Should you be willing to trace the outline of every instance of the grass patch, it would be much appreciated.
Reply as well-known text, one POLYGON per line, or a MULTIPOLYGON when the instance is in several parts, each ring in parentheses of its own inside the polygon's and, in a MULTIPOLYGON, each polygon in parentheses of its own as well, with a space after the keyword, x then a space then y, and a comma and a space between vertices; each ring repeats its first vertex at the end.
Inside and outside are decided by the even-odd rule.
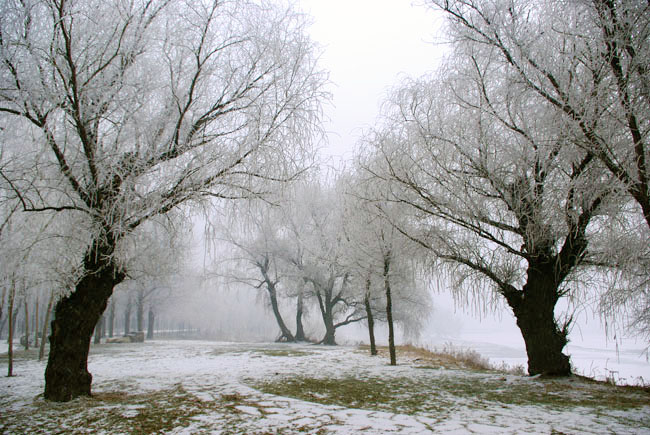
POLYGON ((266 393, 329 405, 335 405, 351 408, 392 412, 404 414, 414 414, 421 410, 430 413, 440 414, 453 404, 442 400, 430 401, 430 392, 420 388, 405 378, 392 379, 368 378, 364 379, 350 378, 335 379, 327 378, 296 377, 282 380, 255 383, 253 387, 266 393))
POLYGON ((311 355, 310 353, 303 351, 295 349, 288 348, 286 349, 252 349, 251 352, 260 354, 264 356, 275 357, 299 357, 311 355))
POLYGON ((5 433, 43 433, 70 433, 74 434, 103 432, 108 433, 131 433, 140 434, 163 433, 189 426, 200 428, 200 422, 194 418, 203 415, 218 415, 224 426, 233 429, 232 433, 240 433, 235 430, 248 416, 243 414, 235 407, 242 404, 250 405, 243 396, 236 394, 225 395, 213 401, 201 400, 186 391, 180 384, 170 389, 135 394, 117 391, 99 392, 90 397, 77 399, 66 403, 46 402, 40 394, 34 401, 33 405, 0 418, 0 429, 5 433))
MULTIPOLYGON (((25 350, 22 346, 18 348, 14 348, 13 353, 13 361, 16 362, 32 360, 38 360, 39 350, 38 348, 30 347, 30 350, 25 350)), ((0 354, 0 362, 7 363, 8 365, 8 352, 0 354)), ((46 347, 44 358, 46 360, 48 353, 48 347, 46 347)))
POLYGON ((413 415, 424 415, 439 419, 458 406, 473 408, 489 408, 495 405, 508 406, 542 406, 550 410, 566 410, 578 407, 590 408, 596 410, 628 410, 650 405, 650 392, 632 387, 616 387, 588 382, 575 378, 559 380, 533 380, 528 378, 508 377, 460 371, 449 375, 438 372, 416 377, 378 378, 366 378, 362 379, 347 377, 339 379, 307 377, 296 377, 255 383, 254 387, 267 393, 325 404, 413 415))
MULTIPOLYGON (((429 349, 409 344, 396 347, 397 359, 399 364, 401 360, 406 359, 414 364, 415 368, 432 369, 442 368, 449 369, 468 369, 473 371, 486 372, 499 372, 520 375, 526 375, 523 366, 519 366, 511 367, 504 364, 497 366, 490 363, 488 358, 484 357, 475 350, 468 348, 457 347, 449 343, 440 348, 429 349)), ((379 357, 389 358, 389 351, 387 346, 377 346, 379 357)), ((359 349, 369 352, 369 346, 365 345, 360 345, 359 349)))

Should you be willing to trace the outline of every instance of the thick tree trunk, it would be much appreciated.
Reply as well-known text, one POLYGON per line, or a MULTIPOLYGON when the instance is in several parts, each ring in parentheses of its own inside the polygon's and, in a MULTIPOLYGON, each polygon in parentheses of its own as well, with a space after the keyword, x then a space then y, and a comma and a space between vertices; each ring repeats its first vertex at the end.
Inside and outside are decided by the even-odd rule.
POLYGON ((321 344, 327 345, 331 345, 333 346, 337 344, 335 340, 335 329, 332 321, 330 326, 330 324, 326 325, 326 331, 325 335, 321 341, 321 344))
POLYGON ((79 396, 90 396, 92 376, 87 369, 87 361, 91 338, 96 324, 104 311, 115 286, 124 279, 124 274, 109 260, 115 245, 115 240, 107 243, 95 242, 84 259, 85 275, 77 284, 73 292, 60 300, 56 305, 54 318, 51 328, 49 357, 45 374, 45 386, 44 397, 48 400, 64 402, 79 396))
POLYGON ((384 280, 386 300, 386 310, 389 333, 388 341, 389 343, 390 365, 396 365, 396 355, 394 335, 394 328, 392 312, 392 299, 390 283, 390 252, 384 256, 384 280))
POLYGON ((42 337, 39 350, 39 361, 43 360, 45 348, 45 342, 46 342, 45 338, 47 335, 50 318, 54 301, 55 295, 54 291, 52 291, 50 296, 46 310, 45 317, 43 324, 41 337, 42 337))
POLYGON ((374 332, 374 317, 373 317, 368 291, 365 296, 364 301, 367 317, 368 327, 370 346, 370 352, 372 356, 377 356, 377 351, 374 332))
POLYGON ((554 308, 559 297, 558 286, 555 281, 551 267, 536 268, 529 268, 528 280, 522 292, 516 292, 505 295, 507 300, 514 313, 525 343, 528 360, 528 373, 532 376, 538 374, 556 376, 571 376, 570 358, 562 352, 568 341, 566 329, 558 326, 554 316, 554 308))
POLYGON ((153 339, 154 337, 154 331, 155 315, 152 307, 150 305, 148 312, 148 326, 146 338, 149 339, 153 339))
POLYGON ((335 338, 335 329, 334 320, 332 312, 331 295, 331 289, 324 292, 325 300, 323 300, 323 296, 319 291, 316 294, 323 321, 326 331, 325 335, 319 344, 330 345, 336 345, 335 338))
POLYGON ((303 295, 302 290, 298 295, 297 299, 296 312, 296 328, 295 341, 299 341, 303 342, 307 340, 304 333, 304 329, 302 321, 303 313, 303 295))

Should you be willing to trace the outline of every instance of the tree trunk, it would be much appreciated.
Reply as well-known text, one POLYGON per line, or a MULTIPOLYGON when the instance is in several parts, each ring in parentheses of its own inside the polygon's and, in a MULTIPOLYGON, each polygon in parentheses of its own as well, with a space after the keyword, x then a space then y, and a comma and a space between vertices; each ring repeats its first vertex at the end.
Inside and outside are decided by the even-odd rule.
POLYGON ((2 295, 0 298, 0 337, 2 337, 2 334, 4 326, 6 319, 6 315, 3 319, 2 313, 3 315, 7 288, 8 287, 4 286, 2 288, 2 295))
POLYGON ((150 304, 148 312, 148 325, 147 334, 146 338, 150 340, 154 338, 154 331, 155 315, 153 309, 150 304))
POLYGON ((115 313, 115 304, 114 300, 111 300, 110 307, 109 315, 108 330, 108 334, 111 339, 114 335, 115 313))
POLYGON ((84 258, 85 274, 77 284, 73 292, 60 300, 56 305, 54 319, 51 326, 50 351, 45 376, 45 385, 44 398, 51 401, 65 402, 80 396, 90 396, 92 376, 87 369, 87 362, 90 343, 94 328, 105 309, 115 286, 126 277, 111 260, 116 241, 109 235, 105 235, 108 241, 95 241, 84 258))
POLYGON ((144 309, 145 297, 144 290, 138 290, 137 296, 136 317, 137 327, 137 331, 140 332, 144 331, 144 309))
POLYGON ((323 296, 318 290, 316 294, 323 321, 326 331, 325 335, 319 344, 330 345, 336 345, 335 338, 335 329, 334 320, 332 312, 331 295, 331 287, 329 283, 330 288, 324 292, 325 300, 323 300, 323 296))
MULTIPOLYGON (((24 313, 25 317, 24 322, 24 332, 25 342, 24 347, 26 351, 29 350, 29 338, 30 340, 29 331, 29 321, 28 300, 26 296, 25 295, 24 302, 24 313)), ((25 289, 22 291, 26 291, 25 289)))
POLYGON ((277 300, 276 292, 274 286, 267 282, 267 287, 271 303, 272 309, 281 332, 280 337, 276 341, 280 342, 281 341, 293 342, 296 341, 293 335, 288 328, 284 322, 280 312, 277 300))
MULTIPOLYGON (((365 296, 364 301, 367 317, 368 327, 370 346, 370 352, 372 356, 377 356, 377 351, 374 332, 374 320, 373 316, 368 292, 367 291, 365 296)), ((369 281, 367 286, 369 288, 369 281)))
POLYGON ((506 294, 506 298, 514 314, 525 343, 528 360, 528 373, 532 376, 538 374, 556 376, 571 376, 570 358, 561 352, 567 343, 567 327, 560 328, 555 320, 554 313, 555 305, 559 297, 558 290, 559 284, 555 283, 552 267, 538 268, 530 267, 527 282, 522 291, 513 292, 506 294))
POLYGON ((39 347, 39 334, 38 330, 39 320, 39 300, 38 295, 36 296, 35 307, 34 320, 33 324, 34 336, 34 345, 35 347, 39 347))
POLYGON ((331 345, 333 346, 337 344, 335 340, 335 329, 333 325, 326 325, 326 333, 323 339, 321 340, 321 344, 327 345, 331 345))
POLYGON ((39 362, 44 358, 45 342, 46 342, 45 338, 47 335, 50 318, 54 301, 55 294, 52 290, 50 296, 48 303, 43 324, 41 337, 41 341, 39 351, 39 362))
POLYGON ((128 335, 130 332, 131 310, 131 299, 129 298, 125 307, 124 318, 124 336, 128 335))
POLYGON ((292 342, 296 341, 293 335, 284 322, 279 309, 277 298, 277 293, 274 281, 271 278, 268 274, 270 262, 269 257, 264 257, 262 261, 257 264, 263 277, 269 296, 273 313, 276 319, 276 321, 280 329, 281 334, 275 342, 281 342, 283 341, 292 342))
POLYGON ((300 291, 297 298, 296 315, 296 328, 295 341, 299 341, 303 342, 306 341, 302 320, 303 314, 303 295, 302 291, 300 291))
POLYGON ((15 318, 13 315, 14 302, 15 296, 15 280, 12 278, 11 285, 9 292, 8 311, 8 371, 7 376, 9 377, 13 376, 13 341, 15 318))
POLYGON ((386 299, 386 310, 389 333, 388 341, 389 343, 390 365, 396 366, 396 355, 394 335, 394 328, 392 312, 392 299, 389 275, 390 265, 390 252, 384 256, 384 279, 386 299))

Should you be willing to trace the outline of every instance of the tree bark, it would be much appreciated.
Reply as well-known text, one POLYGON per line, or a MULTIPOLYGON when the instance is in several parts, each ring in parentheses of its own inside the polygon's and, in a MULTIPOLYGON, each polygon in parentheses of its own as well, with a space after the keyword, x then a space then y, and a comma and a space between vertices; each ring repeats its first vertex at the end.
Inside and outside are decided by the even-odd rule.
POLYGON ((303 307, 303 294, 301 289, 298 295, 297 299, 296 312, 296 328, 295 341, 299 341, 303 342, 307 340, 304 333, 304 329, 302 321, 304 305, 303 307))
POLYGON ((87 369, 87 362, 90 343, 94 328, 105 309, 115 286, 124 279, 125 275, 111 260, 116 241, 105 235, 108 241, 95 241, 84 258, 85 274, 77 284, 73 292, 60 300, 56 305, 54 319, 51 326, 50 349, 45 375, 45 386, 44 397, 48 400, 64 402, 79 396, 90 396, 92 376, 87 369))
POLYGON ((394 335, 394 328, 392 312, 392 299, 390 283, 390 253, 384 254, 384 280, 386 300, 386 310, 389 333, 388 337, 390 358, 390 365, 396 366, 396 355, 394 335))
MULTIPOLYGON (((369 336, 370 346, 370 350, 371 356, 377 356, 377 351, 374 332, 374 320, 373 316, 368 292, 367 291, 365 296, 364 301, 367 317, 369 336)), ((369 281, 368 286, 369 288, 369 281)))
POLYGON ((567 343, 567 327, 559 328, 554 316, 554 308, 559 297, 558 286, 554 278, 552 266, 535 266, 528 269, 528 280, 522 291, 510 292, 505 294, 508 303, 512 309, 525 343, 528 360, 528 375, 570 376, 571 372, 570 358, 561 352, 567 343))
POLYGON ((45 317, 43 324, 41 337, 41 341, 39 351, 39 361, 43 360, 45 348, 45 341, 46 343, 45 337, 47 336, 49 321, 50 323, 50 318, 54 301, 55 295, 54 291, 51 291, 50 297, 48 303, 46 310, 45 317))
POLYGON ((149 339, 153 339, 154 337, 154 331, 155 315, 153 309, 150 304, 148 312, 148 326, 146 338, 149 339))

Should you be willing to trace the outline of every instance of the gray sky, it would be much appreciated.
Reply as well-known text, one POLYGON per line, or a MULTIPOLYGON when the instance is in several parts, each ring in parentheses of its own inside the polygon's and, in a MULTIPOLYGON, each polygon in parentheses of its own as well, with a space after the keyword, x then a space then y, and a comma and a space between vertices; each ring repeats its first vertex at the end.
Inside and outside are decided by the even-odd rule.
POLYGON ((432 10, 421 6, 412 5, 411 0, 299 0, 299 8, 313 17, 313 24, 310 29, 311 36, 323 49, 321 66, 330 71, 331 89, 333 93, 333 105, 326 108, 328 143, 325 154, 345 159, 350 158, 354 147, 362 133, 372 125, 378 114, 380 104, 389 89, 396 84, 402 75, 417 76, 435 69, 444 47, 434 44, 435 37, 439 34, 440 21, 432 10))

